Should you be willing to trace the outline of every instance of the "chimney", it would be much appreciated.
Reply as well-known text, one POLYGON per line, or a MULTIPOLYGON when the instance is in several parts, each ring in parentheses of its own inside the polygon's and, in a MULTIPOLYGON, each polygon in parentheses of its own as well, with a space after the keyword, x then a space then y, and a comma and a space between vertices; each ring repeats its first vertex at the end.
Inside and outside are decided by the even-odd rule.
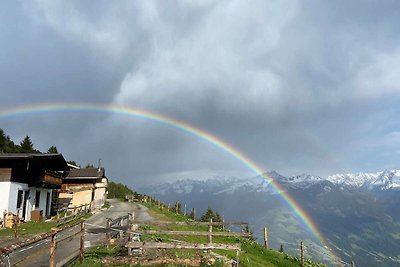
POLYGON ((101 158, 99 158, 98 163, 98 172, 101 172, 101 158))

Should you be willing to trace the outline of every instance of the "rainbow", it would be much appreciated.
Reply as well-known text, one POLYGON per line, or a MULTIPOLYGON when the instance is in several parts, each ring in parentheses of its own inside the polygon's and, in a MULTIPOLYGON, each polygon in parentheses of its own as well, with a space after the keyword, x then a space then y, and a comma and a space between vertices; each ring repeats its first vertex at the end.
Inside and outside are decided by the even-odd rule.
POLYGON ((217 137, 209 133, 184 122, 167 116, 144 110, 124 106, 80 103, 53 103, 49 104, 27 105, 0 110, 0 118, 12 117, 29 114, 37 114, 51 112, 103 112, 148 120, 172 127, 204 140, 229 154, 241 162, 258 175, 261 175, 280 195, 284 201, 294 213, 298 220, 307 228, 310 233, 320 241, 329 256, 333 262, 339 263, 341 261, 333 253, 329 247, 328 243, 306 211, 301 206, 281 185, 266 173, 255 162, 231 145, 223 141, 217 137))

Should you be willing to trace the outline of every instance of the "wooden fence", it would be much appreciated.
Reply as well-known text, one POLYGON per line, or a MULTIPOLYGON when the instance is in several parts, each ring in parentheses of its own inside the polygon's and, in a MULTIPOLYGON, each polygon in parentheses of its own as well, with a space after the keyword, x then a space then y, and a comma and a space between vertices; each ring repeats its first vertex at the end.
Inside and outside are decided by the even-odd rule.
POLYGON ((90 204, 85 204, 87 205, 83 205, 72 207, 63 208, 57 211, 57 217, 56 222, 57 220, 57 225, 60 226, 64 225, 72 221, 76 220, 76 219, 85 215, 91 211, 91 207, 90 204))

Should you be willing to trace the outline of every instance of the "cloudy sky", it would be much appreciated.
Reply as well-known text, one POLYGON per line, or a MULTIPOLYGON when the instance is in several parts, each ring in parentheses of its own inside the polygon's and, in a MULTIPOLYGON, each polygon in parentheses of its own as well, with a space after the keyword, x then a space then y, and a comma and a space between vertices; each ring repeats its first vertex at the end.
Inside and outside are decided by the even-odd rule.
MULTIPOLYGON (((248 156, 265 170, 275 170, 285 175, 308 173, 323 176, 340 172, 375 171, 400 167, 400 1, 339 1, 210 1, 96 1, 37 1, 5 1, 0 10, 0 110, 29 104, 77 102, 129 106, 163 114, 181 120, 215 135, 248 156)), ((65 157, 84 165, 97 162, 101 158, 110 178, 133 186, 181 178, 206 178, 218 175, 253 176, 246 166, 218 148, 193 136, 149 121, 109 114, 51 113, 0 118, 0 126, 18 143, 25 135, 29 135, 38 149, 45 151, 55 144, 65 157)))

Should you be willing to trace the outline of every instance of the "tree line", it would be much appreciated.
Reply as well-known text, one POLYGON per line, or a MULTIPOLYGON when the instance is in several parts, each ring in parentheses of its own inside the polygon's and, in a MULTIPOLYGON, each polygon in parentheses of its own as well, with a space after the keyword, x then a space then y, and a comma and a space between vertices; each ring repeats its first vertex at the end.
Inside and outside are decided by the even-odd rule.
MULTIPOLYGON (((27 134, 25 137, 19 144, 15 143, 8 135, 7 136, 4 130, 0 128, 0 153, 19 153, 40 154, 44 154, 44 153, 34 147, 34 145, 30 137, 27 134)), ((46 153, 47 154, 59 154, 58 150, 56 146, 52 145, 53 146, 50 146, 46 153)), ((70 163, 76 166, 80 166, 74 161, 68 161, 68 163, 70 163)), ((90 167, 89 163, 86 167, 90 167)))
POLYGON ((120 198, 124 199, 125 197, 125 195, 133 195, 135 192, 131 189, 127 187, 128 186, 110 181, 109 180, 107 189, 108 191, 108 198, 120 198))
MULTIPOLYGON (((18 144, 17 144, 7 135, 6 134, 3 129, 0 128, 0 153, 35 153, 39 154, 43 153, 39 150, 34 148, 33 142, 32 142, 30 137, 28 135, 18 144)), ((51 146, 46 153, 53 153, 57 154, 58 150, 56 146, 51 146)))

